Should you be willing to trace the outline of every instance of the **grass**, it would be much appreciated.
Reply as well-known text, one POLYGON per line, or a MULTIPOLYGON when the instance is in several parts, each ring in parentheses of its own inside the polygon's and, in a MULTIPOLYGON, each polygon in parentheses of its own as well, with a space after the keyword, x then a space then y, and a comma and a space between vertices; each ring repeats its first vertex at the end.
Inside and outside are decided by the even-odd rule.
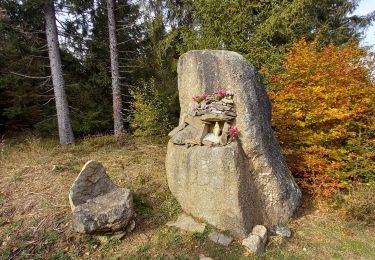
MULTIPOLYGON (((6 139, 0 146, 0 259, 199 259, 200 254, 217 259, 258 259, 243 248, 238 240, 226 248, 215 244, 208 239, 208 232, 201 234, 185 233, 165 225, 167 221, 175 219, 181 210, 177 202, 169 191, 165 175, 164 161, 166 152, 165 140, 155 142, 145 139, 141 140, 130 137, 115 138, 111 136, 98 136, 81 139, 73 146, 61 147, 55 139, 42 139, 29 135, 6 139), (71 212, 68 200, 68 191, 84 163, 90 159, 98 160, 106 166, 109 174, 118 185, 131 188, 134 192, 134 199, 136 211, 136 229, 121 241, 115 237, 82 235, 74 232, 71 227, 71 212)), ((328 207, 323 204, 316 205, 306 198, 299 212, 289 224, 295 235, 291 238, 270 237, 264 259, 375 259, 375 227, 364 225, 357 221, 347 219, 340 208, 328 207)))

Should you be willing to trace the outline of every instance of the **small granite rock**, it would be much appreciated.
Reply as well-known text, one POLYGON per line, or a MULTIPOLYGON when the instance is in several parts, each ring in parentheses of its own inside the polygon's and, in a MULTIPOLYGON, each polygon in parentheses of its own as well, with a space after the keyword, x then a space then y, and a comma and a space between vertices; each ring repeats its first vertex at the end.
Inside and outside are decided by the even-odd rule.
POLYGON ((224 97, 221 101, 224 103, 229 104, 233 104, 234 103, 233 99, 225 98, 224 97))
POLYGON ((194 117, 187 115, 185 118, 185 122, 189 125, 190 125, 196 129, 200 129, 202 126, 202 121, 198 118, 200 117, 194 117))
POLYGON ((263 255, 265 247, 267 240, 267 230, 265 226, 259 225, 255 225, 257 226, 254 226, 251 233, 247 238, 243 240, 242 244, 247 247, 248 250, 258 255, 263 255))
POLYGON ((288 227, 280 226, 274 226, 271 228, 271 232, 277 235, 278 235, 289 238, 292 236, 292 232, 291 231, 288 227))
POLYGON ((74 230, 80 233, 94 234, 99 233, 110 233, 123 230, 129 223, 133 214, 133 205, 132 196, 130 190, 122 188, 118 188, 110 192, 101 196, 99 196, 89 200, 85 203, 79 205, 73 210, 72 223, 74 230))
POLYGON ((191 217, 185 214, 181 214, 177 219, 175 222, 169 222, 166 224, 167 226, 176 227, 182 230, 192 232, 203 233, 205 229, 206 224, 201 223, 197 222, 191 217))
POLYGON ((222 245, 226 247, 230 245, 230 244, 233 240, 233 238, 225 235, 221 233, 215 231, 211 231, 208 236, 210 240, 211 240, 216 243, 222 245))
POLYGON ((80 233, 96 234, 105 233, 124 232, 134 213, 132 193, 129 189, 121 188, 114 184, 107 174, 103 165, 96 161, 89 161, 84 166, 77 178, 73 184, 69 194, 69 199, 72 210, 72 221, 73 229, 80 233))
POLYGON ((229 111, 225 111, 224 114, 224 115, 233 116, 231 117, 236 117, 237 116, 236 112, 229 111))
POLYGON ((184 129, 186 127, 186 123, 182 123, 182 124, 176 127, 170 132, 168 134, 169 137, 172 137, 180 131, 184 129))
POLYGON ((262 241, 260 237, 256 235, 250 234, 249 236, 242 241, 242 245, 243 245, 251 252, 260 256, 261 255, 263 255, 264 251, 264 247, 262 241))
POLYGON ((202 253, 199 257, 199 260, 213 260, 213 258, 204 256, 202 253))
POLYGON ((209 108, 210 107, 211 107, 217 110, 222 111, 226 111, 230 110, 230 107, 224 105, 223 106, 221 102, 217 102, 210 104, 209 108))
POLYGON ((202 142, 202 144, 210 147, 214 145, 214 142, 210 141, 211 140, 204 139, 202 142))
POLYGON ((135 221, 133 219, 127 227, 126 232, 129 233, 130 233, 135 229, 136 225, 135 221))
POLYGON ((106 173, 105 167, 100 163, 96 161, 92 160, 86 163, 83 167, 81 171, 71 187, 69 195, 69 200, 72 210, 78 205, 85 203, 87 200, 92 199, 98 196, 103 195, 111 191, 117 187, 109 177, 106 173))
POLYGON ((192 139, 198 135, 198 130, 192 126, 191 125, 187 125, 185 128, 175 134, 171 139, 171 141, 175 144, 180 145, 184 145, 188 139, 192 139))
POLYGON ((251 234, 253 234, 259 236, 264 243, 267 241, 267 230, 265 226, 261 225, 257 225, 253 227, 251 234))

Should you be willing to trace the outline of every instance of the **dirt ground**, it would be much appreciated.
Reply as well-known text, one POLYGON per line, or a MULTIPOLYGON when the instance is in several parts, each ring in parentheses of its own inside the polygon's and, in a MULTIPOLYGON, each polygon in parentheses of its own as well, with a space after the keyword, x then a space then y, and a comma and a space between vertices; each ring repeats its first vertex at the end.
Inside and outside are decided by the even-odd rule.
MULTIPOLYGON (((55 139, 43 139, 29 135, 15 138, 3 139, 0 144, 0 259, 198 259, 202 255, 218 259, 257 259, 242 247, 240 241, 236 241, 227 248, 212 243, 207 237, 207 231, 203 234, 194 234, 184 233, 165 225, 167 221, 175 219, 181 210, 178 204, 168 190, 165 174, 164 162, 166 151, 165 140, 136 140, 130 137, 115 138, 111 136, 99 136, 80 139, 76 145, 61 147, 55 139), (74 232, 71 227, 71 212, 68 199, 69 189, 84 163, 91 159, 102 162, 115 182, 119 185, 133 190, 136 210, 136 230, 122 240, 115 237, 82 235, 74 232)), ((288 239, 271 236, 264 259, 375 259, 375 228, 366 226, 356 222, 345 220, 341 211, 321 203, 317 203, 305 196, 302 206, 289 225, 293 232, 293 237, 288 239)))

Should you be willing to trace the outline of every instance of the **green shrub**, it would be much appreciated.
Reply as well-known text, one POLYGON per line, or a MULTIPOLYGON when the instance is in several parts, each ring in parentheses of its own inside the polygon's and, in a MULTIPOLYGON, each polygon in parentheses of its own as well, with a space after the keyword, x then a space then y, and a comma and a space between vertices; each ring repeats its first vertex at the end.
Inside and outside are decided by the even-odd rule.
POLYGON ((156 86, 155 79, 151 78, 148 82, 143 82, 142 86, 138 90, 133 92, 132 95, 134 99, 133 104, 133 113, 130 126, 134 132, 134 135, 142 137, 158 135, 165 136, 172 127, 172 120, 171 115, 169 112, 169 108, 172 102, 170 98, 165 96, 161 95, 156 86))

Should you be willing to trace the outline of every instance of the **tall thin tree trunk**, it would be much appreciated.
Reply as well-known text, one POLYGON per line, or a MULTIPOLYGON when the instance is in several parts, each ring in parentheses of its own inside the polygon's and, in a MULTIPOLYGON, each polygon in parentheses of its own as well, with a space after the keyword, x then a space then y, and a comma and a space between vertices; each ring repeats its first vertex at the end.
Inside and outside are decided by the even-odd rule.
POLYGON ((124 128, 122 114, 122 101, 120 85, 119 74, 119 66, 118 55, 117 42, 116 31, 115 8, 115 0, 107 0, 108 18, 109 34, 111 65, 112 86, 113 104, 114 132, 115 136, 119 136, 124 132, 124 128))
POLYGON ((65 85, 62 72, 62 67, 59 49, 58 35, 57 31, 54 4, 54 0, 50 0, 44 4, 44 9, 46 24, 46 32, 48 47, 49 56, 51 71, 56 107, 58 123, 60 143, 63 144, 70 144, 74 143, 74 136, 72 130, 68 104, 66 95, 65 90, 65 85))

